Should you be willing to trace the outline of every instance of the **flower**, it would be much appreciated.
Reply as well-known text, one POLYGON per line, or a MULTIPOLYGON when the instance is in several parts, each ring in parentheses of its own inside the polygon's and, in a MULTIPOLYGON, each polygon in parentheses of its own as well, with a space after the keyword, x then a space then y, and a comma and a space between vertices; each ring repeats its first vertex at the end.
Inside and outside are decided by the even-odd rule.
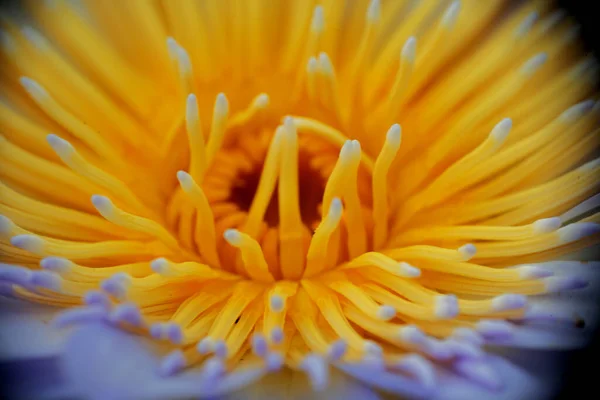
MULTIPOLYGON (((57 318, 59 326, 88 321, 70 343, 75 375, 85 382, 80 358, 90 336, 121 353, 141 377, 162 376, 152 395, 213 395, 237 389, 283 366, 306 373, 315 391, 327 388, 329 364, 374 387, 412 397, 432 396, 444 368, 492 391, 504 386, 482 345, 550 347, 564 336, 544 336, 544 324, 573 330, 581 318, 561 298, 547 299, 544 295, 582 288, 589 282, 574 269, 560 272, 553 261, 599 242, 596 147, 599 104, 593 97, 596 62, 578 55, 575 31, 563 15, 533 1, 511 8, 502 1, 404 2, 358 1, 350 7, 339 1, 237 2, 83 2, 80 7, 61 0, 30 6, 27 24, 16 18, 4 20, 1 120, 3 157, 0 192, 4 290, 16 298, 73 309, 57 318), (136 349, 142 337, 150 337, 164 354, 160 362, 136 349), (201 370, 192 391, 177 374, 189 368, 201 370), (137 335, 116 335, 106 323, 137 335)), ((99 397, 116 397, 110 381, 101 381, 99 397)), ((149 395, 141 383, 131 395, 149 395)), ((112 374, 119 383, 130 378, 112 374)))

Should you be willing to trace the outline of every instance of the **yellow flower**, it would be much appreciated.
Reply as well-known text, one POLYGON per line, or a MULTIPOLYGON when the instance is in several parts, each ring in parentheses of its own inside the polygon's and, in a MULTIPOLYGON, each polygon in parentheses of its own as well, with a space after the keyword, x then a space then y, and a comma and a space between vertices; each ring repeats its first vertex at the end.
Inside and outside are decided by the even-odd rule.
MULTIPOLYGON (((3 263, 2 275, 19 298, 68 308, 84 303, 105 309, 111 322, 155 339, 171 350, 161 366, 166 376, 191 365, 236 377, 241 360, 258 371, 277 369, 281 364, 307 372, 315 388, 325 387, 327 363, 382 387, 400 371, 427 387, 433 362, 448 362, 473 381, 495 386, 479 362, 482 343, 510 343, 517 323, 548 317, 550 309, 529 304, 529 297, 585 286, 580 275, 552 276, 552 270, 536 263, 554 260, 598 242, 597 186, 598 106, 592 90, 597 67, 592 59, 580 57, 573 25, 543 1, 531 1, 516 7, 501 1, 308 1, 82 1, 83 8, 64 0, 26 2, 28 19, 3 18, 0 120, 2 143, 0 202, 3 263)), ((551 316, 575 325, 576 316, 551 316)))

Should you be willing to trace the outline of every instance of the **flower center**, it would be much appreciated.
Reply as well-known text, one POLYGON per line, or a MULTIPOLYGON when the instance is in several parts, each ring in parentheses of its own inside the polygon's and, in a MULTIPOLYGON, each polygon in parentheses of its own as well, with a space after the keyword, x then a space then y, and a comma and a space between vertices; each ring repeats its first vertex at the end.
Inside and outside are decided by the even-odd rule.
MULTIPOLYGON (((298 156, 298 187, 301 200, 300 209, 301 219, 307 227, 314 229, 321 218, 320 206, 324 192, 326 180, 323 170, 313 164, 317 156, 304 149, 300 149, 298 156)), ((249 211, 258 188, 264 164, 250 159, 243 159, 243 163, 249 162, 247 168, 240 168, 234 179, 229 181, 230 187, 230 196, 222 204, 230 203, 235 205, 239 210, 245 212, 249 211)), ((272 195, 264 215, 264 222, 270 227, 277 227, 279 223, 279 205, 278 196, 272 195)), ((276 185, 275 192, 278 189, 276 185)))

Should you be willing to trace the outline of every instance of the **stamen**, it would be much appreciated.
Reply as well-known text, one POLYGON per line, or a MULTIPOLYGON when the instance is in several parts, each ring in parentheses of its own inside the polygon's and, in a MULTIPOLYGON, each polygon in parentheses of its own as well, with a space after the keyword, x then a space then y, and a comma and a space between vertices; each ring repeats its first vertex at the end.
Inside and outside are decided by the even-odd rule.
POLYGON ((346 341, 342 339, 338 339, 330 345, 327 351, 327 357, 330 362, 334 362, 342 359, 346 353, 348 349, 348 345, 346 341))
POLYGON ((259 113, 267 108, 270 100, 268 95, 264 93, 261 93, 254 98, 251 102, 248 108, 234 115, 229 122, 228 127, 229 129, 233 129, 242 127, 250 123, 259 113))
POLYGON ((394 308, 388 305, 380 306, 362 290, 357 286, 349 282, 345 276, 343 280, 329 283, 328 286, 335 291, 343 295, 351 303, 366 314, 374 318, 385 320, 389 320, 393 318, 396 312, 394 308))
POLYGON ((317 88, 317 75, 319 72, 319 65, 317 59, 313 56, 311 56, 308 61, 306 69, 307 77, 307 90, 309 98, 314 102, 318 101, 317 88))
POLYGON ((186 103, 186 116, 185 118, 190 150, 190 175, 198 182, 202 182, 206 168, 206 153, 204 135, 202 131, 198 109, 197 99, 195 94, 189 94, 186 103))
POLYGON ((366 266, 374 266, 379 268, 396 276, 408 278, 415 278, 420 276, 421 270, 405 262, 398 262, 391 258, 386 256, 381 253, 373 252, 365 253, 346 264, 339 267, 342 269, 348 269, 366 266))
POLYGON ((10 239, 10 243, 14 246, 27 251, 34 254, 43 255, 46 253, 46 245, 44 241, 38 236, 29 234, 23 234, 21 235, 14 236, 10 239))
POLYGON ((195 85, 193 79, 192 63, 186 50, 172 37, 168 37, 166 41, 168 53, 177 70, 181 91, 184 93, 191 93, 195 85))
POLYGON ((197 239, 201 254, 207 259, 212 266, 219 267, 220 263, 219 257, 217 253, 216 242, 216 237, 213 212, 203 190, 197 184, 192 176, 183 171, 178 171, 177 177, 181 187, 192 203, 197 211, 196 231, 197 239))
POLYGON ((372 47, 377 35, 381 17, 381 7, 380 0, 371 0, 368 6, 366 14, 366 25, 359 45, 355 55, 349 67, 349 72, 348 74, 350 81, 356 81, 357 76, 363 74, 367 58, 371 56, 372 47))
POLYGON ((300 212, 298 178, 298 141, 296 127, 291 117, 286 117, 284 123, 282 137, 278 193, 279 203, 279 210, 280 262, 282 274, 286 279, 297 279, 302 275, 305 258, 304 226, 301 217, 300 212))
POLYGON ((93 195, 91 199, 93 205, 104 218, 115 224, 131 230, 147 233, 161 240, 168 246, 174 249, 178 249, 178 241, 160 224, 154 221, 135 215, 126 212, 116 207, 107 196, 93 195))
POLYGON ((458 303, 456 296, 452 295, 441 295, 435 297, 435 314, 437 318, 444 319, 449 319, 453 318, 457 316, 459 312, 459 308, 458 303))
POLYGON ((252 237, 256 238, 264 217, 266 211, 276 186, 280 168, 280 160, 282 149, 282 138, 284 135, 284 129, 281 125, 276 130, 271 141, 266 157, 258 186, 248 213, 247 219, 242 230, 252 237))
POLYGON ((219 93, 216 98, 211 126, 210 134, 206 150, 206 165, 210 166, 217 152, 221 147, 224 138, 229 110, 229 106, 227 98, 223 93, 219 93))
POLYGON ((124 183, 111 175, 92 165, 79 154, 68 141, 62 139, 56 135, 51 134, 47 136, 47 141, 55 152, 65 164, 75 172, 80 175, 101 187, 106 188, 110 193, 126 202, 135 209, 142 210, 144 215, 153 215, 147 209, 136 197, 124 183))
POLYGON ((530 32, 532 27, 537 21, 539 17, 539 14, 537 10, 534 10, 524 18, 524 20, 518 26, 515 30, 513 34, 515 38, 515 40, 519 40, 526 36, 530 32))
POLYGON ((270 272, 259 243, 248 235, 240 232, 234 229, 229 229, 224 232, 224 237, 227 242, 233 246, 239 248, 241 253, 245 269, 249 276, 253 279, 260 281, 272 282, 274 279, 270 272))
POLYGON ((44 88, 35 81, 27 77, 21 77, 20 82, 25 89, 35 102, 51 117, 66 128, 72 134, 85 143, 96 152, 110 162, 114 162, 120 159, 119 156, 104 139, 85 124, 60 106, 47 92, 44 88))
POLYGON ((117 305, 114 309, 109 315, 109 320, 115 323, 120 322, 124 322, 137 327, 144 325, 143 319, 141 313, 139 309, 136 304, 130 303, 125 303, 117 305))
POLYGON ((342 112, 346 109, 342 107, 339 96, 339 92, 338 79, 335 70, 327 53, 321 51, 318 58, 318 70, 320 78, 320 84, 317 85, 317 89, 320 90, 320 94, 321 102, 328 108, 333 111, 336 116, 341 123, 345 123, 347 116, 342 112))
POLYGON ((373 235, 373 247, 377 249, 384 245, 388 230, 388 209, 387 174, 400 146, 401 138, 401 126, 395 123, 388 131, 386 136, 386 140, 380 153, 376 160, 373 172, 372 184, 374 232, 373 235))
POLYGON ((387 111, 390 116, 396 116, 404 103, 407 94, 407 90, 413 71, 416 58, 416 45, 417 41, 415 37, 411 36, 407 40, 403 46, 401 51, 399 67, 393 84, 387 98, 387 111))
POLYGON ((254 333, 251 340, 252 345, 251 343, 252 350, 254 354, 260 357, 264 357, 267 355, 268 349, 268 344, 265 338, 262 334, 258 333, 254 333))

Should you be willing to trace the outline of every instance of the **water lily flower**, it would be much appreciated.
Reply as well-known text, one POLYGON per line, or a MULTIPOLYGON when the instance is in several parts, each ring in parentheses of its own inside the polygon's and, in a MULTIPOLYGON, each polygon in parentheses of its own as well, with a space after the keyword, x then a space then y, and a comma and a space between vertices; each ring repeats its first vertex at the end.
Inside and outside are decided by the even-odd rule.
POLYGON ((19 12, 3 14, 1 47, 0 272, 4 357, 38 358, 30 364, 11 363, 13 393, 27 398, 154 399, 191 398, 378 398, 389 395, 411 398, 461 399, 479 396, 491 399, 546 399, 557 387, 549 377, 556 376, 560 363, 546 351, 584 346, 595 323, 598 281, 589 250, 600 241, 598 133, 600 106, 594 91, 598 65, 579 50, 574 23, 546 2, 368 0, 145 1, 24 1, 19 12), (48 380, 45 385, 31 379, 39 369, 48 380))

